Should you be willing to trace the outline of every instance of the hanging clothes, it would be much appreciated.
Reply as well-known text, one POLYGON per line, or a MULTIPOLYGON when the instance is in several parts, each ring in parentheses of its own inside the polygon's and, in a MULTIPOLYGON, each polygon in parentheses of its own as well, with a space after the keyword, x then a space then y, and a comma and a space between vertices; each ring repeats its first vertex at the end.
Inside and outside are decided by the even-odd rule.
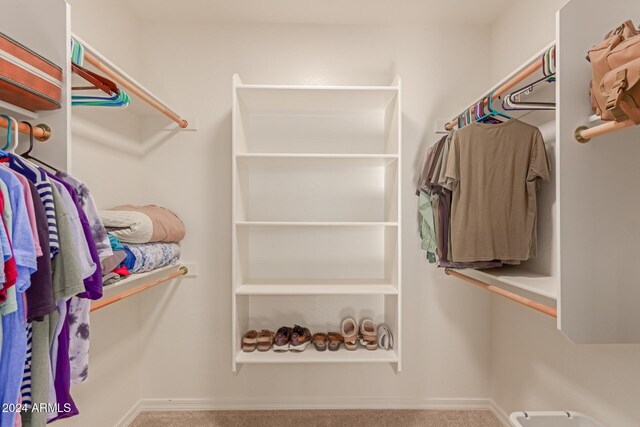
POLYGON ((150 219, 150 227, 144 244, 131 244, 126 248, 113 236, 109 236, 88 188, 82 182, 63 172, 51 173, 17 155, 0 152, 0 256, 4 264, 0 271, 0 378, 0 400, 4 403, 20 403, 24 409, 19 414, 9 411, 0 413, 0 426, 19 426, 40 427, 56 420, 71 417, 79 413, 71 394, 71 383, 82 383, 89 373, 90 302, 103 296, 103 283, 130 274, 124 263, 129 253, 133 269, 138 272, 176 263, 180 254, 179 240, 184 236, 184 225, 173 212, 156 206, 124 206, 129 210, 150 219))
MULTIPOLYGON (((25 201, 25 191, 21 182, 11 172, 0 166, 0 179, 4 183, 2 196, 3 200, 3 224, 9 241, 11 257, 15 261, 16 275, 15 283, 7 289, 7 298, 0 306, 0 311, 2 315, 2 350, 0 354, 0 370, 3 380, 0 384, 0 402, 19 402, 27 350, 26 317, 23 295, 30 285, 30 276, 37 268, 35 244, 25 201)), ((1 411, 0 416, 0 425, 14 426, 16 414, 10 411, 1 411)))
POLYGON ((429 149, 422 168, 418 190, 422 245, 430 262, 435 262, 433 254, 437 254, 439 267, 460 268, 493 268, 508 264, 517 264, 536 256, 537 216, 536 193, 539 181, 549 181, 549 166, 543 139, 537 128, 515 119, 498 123, 474 122, 442 138, 429 149))

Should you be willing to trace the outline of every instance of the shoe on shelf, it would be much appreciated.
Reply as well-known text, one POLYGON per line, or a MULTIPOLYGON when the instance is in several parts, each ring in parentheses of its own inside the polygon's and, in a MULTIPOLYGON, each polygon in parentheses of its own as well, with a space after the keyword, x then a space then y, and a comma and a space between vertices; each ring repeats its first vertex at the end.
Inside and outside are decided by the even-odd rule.
POLYGON ((348 317, 342 321, 341 327, 341 331, 344 341, 345 348, 350 351, 357 350, 358 327, 354 318, 348 317))
POLYGON ((305 328, 294 324, 292 331, 289 349, 291 351, 297 352, 301 352, 305 350, 308 345, 311 341, 311 334, 308 328, 305 328))
POLYGON ((292 328, 286 326, 282 326, 284 327, 279 328, 276 334, 274 343, 273 350, 277 352, 285 352, 289 350, 292 332, 292 328))
POLYGON ((275 332, 268 330, 262 330, 259 334, 257 338, 257 350, 263 352, 270 350, 273 345, 275 337, 275 332))
POLYGON ((337 332, 329 332, 327 335, 328 343, 328 347, 329 351, 338 351, 342 342, 344 341, 343 335, 337 332))
POLYGON ((371 319, 367 318, 361 321, 359 331, 362 346, 364 346, 369 350, 375 350, 378 348, 377 337, 377 332, 375 323, 371 319))
POLYGON ((257 341, 258 335, 257 331, 253 330, 248 330, 244 335, 242 339, 242 351, 247 352, 252 352, 256 350, 257 341))
POLYGON ((385 324, 381 324, 378 328, 377 339, 378 347, 382 349, 388 350, 393 348, 393 335, 389 326, 385 324))
POLYGON ((326 351, 327 349, 328 337, 326 333, 315 333, 312 337, 312 341, 317 351, 326 351))

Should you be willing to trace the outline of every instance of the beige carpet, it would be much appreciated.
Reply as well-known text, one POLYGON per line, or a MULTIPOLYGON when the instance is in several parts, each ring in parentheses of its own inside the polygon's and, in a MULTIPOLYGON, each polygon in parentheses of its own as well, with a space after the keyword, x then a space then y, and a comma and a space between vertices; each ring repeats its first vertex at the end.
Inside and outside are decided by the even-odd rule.
POLYGON ((373 427, 379 426, 394 427, 503 427, 499 420, 489 411, 485 410, 315 410, 301 411, 196 411, 174 412, 144 412, 137 416, 130 427, 270 427, 301 426, 326 427, 330 426, 373 427))

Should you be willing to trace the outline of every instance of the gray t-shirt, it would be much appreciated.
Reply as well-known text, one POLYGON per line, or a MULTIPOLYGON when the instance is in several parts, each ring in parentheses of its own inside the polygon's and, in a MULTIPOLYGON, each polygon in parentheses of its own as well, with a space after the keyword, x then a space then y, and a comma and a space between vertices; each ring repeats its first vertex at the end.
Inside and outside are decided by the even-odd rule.
POLYGON ((79 259, 73 244, 74 240, 71 221, 71 217, 59 192, 54 185, 52 187, 53 199, 55 207, 55 214, 57 223, 60 246, 59 254, 52 261, 52 283, 54 292, 53 296, 55 302, 72 297, 85 291, 79 259))

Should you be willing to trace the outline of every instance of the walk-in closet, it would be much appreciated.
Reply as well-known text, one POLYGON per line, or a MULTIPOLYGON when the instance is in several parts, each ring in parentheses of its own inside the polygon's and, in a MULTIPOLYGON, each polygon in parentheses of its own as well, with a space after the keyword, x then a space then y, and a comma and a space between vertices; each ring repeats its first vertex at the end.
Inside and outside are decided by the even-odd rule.
POLYGON ((630 0, 498 0, 302 1, 4 0, 0 26, 0 248, 4 266, 0 271, 0 427, 87 426, 285 426, 636 427, 640 425, 640 289, 633 269, 640 252, 640 168, 640 4, 630 0))

